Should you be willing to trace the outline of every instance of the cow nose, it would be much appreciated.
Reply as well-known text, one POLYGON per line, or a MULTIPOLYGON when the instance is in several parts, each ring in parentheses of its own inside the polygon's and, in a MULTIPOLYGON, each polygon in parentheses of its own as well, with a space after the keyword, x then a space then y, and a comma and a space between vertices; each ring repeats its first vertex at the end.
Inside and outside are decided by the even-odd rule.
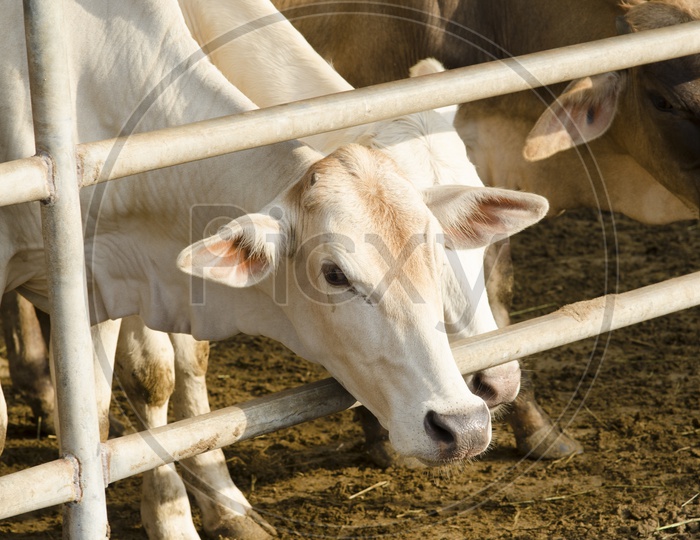
POLYGON ((468 383, 469 388, 473 394, 481 398, 490 408, 500 404, 498 391, 496 389, 482 373, 475 373, 468 383))
POLYGON ((518 369, 516 377, 512 375, 506 376, 500 375, 496 376, 490 375, 484 372, 475 373, 467 382, 468 386, 472 393, 482 399, 491 410, 502 404, 512 402, 518 394, 520 374, 518 369))
POLYGON ((425 430, 429 437, 438 444, 439 460, 444 461, 453 461, 477 455, 486 449, 490 441, 490 415, 487 407, 483 406, 478 410, 469 414, 442 414, 435 411, 429 411, 426 415, 424 421, 425 430))

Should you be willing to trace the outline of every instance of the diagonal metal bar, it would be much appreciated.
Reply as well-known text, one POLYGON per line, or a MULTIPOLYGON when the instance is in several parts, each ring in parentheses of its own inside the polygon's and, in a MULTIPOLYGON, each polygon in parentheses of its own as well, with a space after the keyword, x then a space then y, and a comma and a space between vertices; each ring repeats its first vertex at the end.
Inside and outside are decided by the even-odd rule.
MULTIPOLYGON (((354 405, 356 400, 334 378, 316 382, 151 430, 108 441, 104 444, 110 483, 163 464, 193 456, 199 453, 231 444, 341 411, 354 405)), ((462 374, 472 373, 529 355, 688 308, 700 305, 700 271, 625 293, 612 294, 566 306, 554 313, 461 341, 453 345, 453 353, 462 374)))
MULTIPOLYGON (((368 123, 428 109, 502 95, 590 75, 693 54, 700 54, 700 20, 680 25, 605 39, 457 69, 414 79, 407 79, 225 117, 144 133, 78 145, 77 160, 81 185, 85 186, 147 171, 273 143, 368 123), (116 153, 119 158, 104 171, 105 162, 116 153)), ((40 188, 21 195, 0 199, 0 205, 45 198, 46 192, 40 188)), ((15 166, 29 171, 35 165, 31 162, 19 159, 15 166)), ((0 166, 0 175, 6 170, 15 174, 22 172, 0 166)), ((41 184, 36 178, 31 182, 41 184)))

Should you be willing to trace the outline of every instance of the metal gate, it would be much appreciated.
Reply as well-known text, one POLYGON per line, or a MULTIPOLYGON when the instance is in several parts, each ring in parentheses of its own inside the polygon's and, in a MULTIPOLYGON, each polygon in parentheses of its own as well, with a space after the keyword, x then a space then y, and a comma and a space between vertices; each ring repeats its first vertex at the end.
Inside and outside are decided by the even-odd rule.
MULTIPOLYGON (((470 101, 700 52, 700 22, 622 36, 386 84, 174 128, 75 146, 70 105, 61 1, 25 0, 25 20, 37 154, 33 157, 0 164, 0 206, 43 199, 42 218, 47 258, 60 426, 60 459, 0 478, 0 519, 65 502, 64 531, 69 538, 102 538, 107 528, 104 489, 109 483, 184 458, 345 409, 356 401, 331 378, 155 429, 100 443, 93 383, 92 348, 89 329, 79 193, 79 187, 189 161, 462 102, 470 101), (115 144, 121 147, 120 160, 107 173, 102 167, 115 144), (154 439, 165 452, 153 452, 154 439)), ((454 355, 462 370, 479 370, 591 336, 700 304, 700 272, 622 294, 614 294, 563 308, 558 312, 454 344, 454 355)))

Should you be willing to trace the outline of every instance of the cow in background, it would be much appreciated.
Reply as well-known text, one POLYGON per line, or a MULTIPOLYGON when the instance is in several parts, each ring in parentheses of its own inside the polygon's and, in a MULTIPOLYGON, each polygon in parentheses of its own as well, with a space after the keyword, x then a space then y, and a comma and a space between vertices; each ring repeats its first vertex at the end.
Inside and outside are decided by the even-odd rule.
MULTIPOLYGON (((511 94, 461 105, 455 123, 485 184, 540 193, 549 199, 551 216, 569 208, 592 207, 619 212, 644 223, 657 224, 697 218, 700 198, 700 54, 590 77, 548 88, 511 94), (555 119, 572 112, 567 131, 555 119), (586 143, 590 146, 583 157, 572 147, 586 143), (593 159, 601 174, 594 174, 593 159)), ((285 14, 315 48, 351 85, 362 86, 404 78, 410 67, 425 57, 434 57, 450 69, 618 35, 700 20, 700 5, 694 0, 576 0, 511 2, 507 0, 411 0, 402 3, 358 1, 274 0, 274 4, 285 14)))

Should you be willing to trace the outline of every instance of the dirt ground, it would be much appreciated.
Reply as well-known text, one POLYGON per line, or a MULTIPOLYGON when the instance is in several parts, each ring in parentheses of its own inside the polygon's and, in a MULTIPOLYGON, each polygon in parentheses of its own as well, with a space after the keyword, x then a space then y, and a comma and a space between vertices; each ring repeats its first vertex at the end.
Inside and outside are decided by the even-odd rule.
MULTIPOLYGON (((696 308, 531 357, 523 365, 534 373, 540 402, 567 432, 583 443, 586 453, 555 462, 534 462, 518 458, 509 427, 496 422, 493 447, 480 460, 443 470, 379 469, 363 453, 361 433, 349 411, 225 449, 234 478, 261 515, 277 528, 280 538, 515 539, 557 539, 700 538, 700 363, 697 358, 700 311, 696 308)), ((512 243, 518 282, 514 309, 517 321, 541 315, 565 304, 611 292, 629 290, 700 268, 700 229, 694 224, 651 227, 592 211, 578 211, 545 222, 517 236, 512 243)), ((210 384, 213 407, 220 407, 324 377, 321 369, 295 359, 278 344, 257 338, 241 337, 214 345, 210 365, 210 384)), ((55 440, 38 438, 28 409, 4 377, 11 418, 8 445, 0 460, 0 475, 56 458, 55 440)), ((140 477, 111 484, 107 493, 113 539, 146 538, 138 520, 140 477)), ((50 509, 0 522, 0 539, 61 538, 60 512, 50 509)), ((116 412, 129 415, 128 402, 119 394, 116 412)))

